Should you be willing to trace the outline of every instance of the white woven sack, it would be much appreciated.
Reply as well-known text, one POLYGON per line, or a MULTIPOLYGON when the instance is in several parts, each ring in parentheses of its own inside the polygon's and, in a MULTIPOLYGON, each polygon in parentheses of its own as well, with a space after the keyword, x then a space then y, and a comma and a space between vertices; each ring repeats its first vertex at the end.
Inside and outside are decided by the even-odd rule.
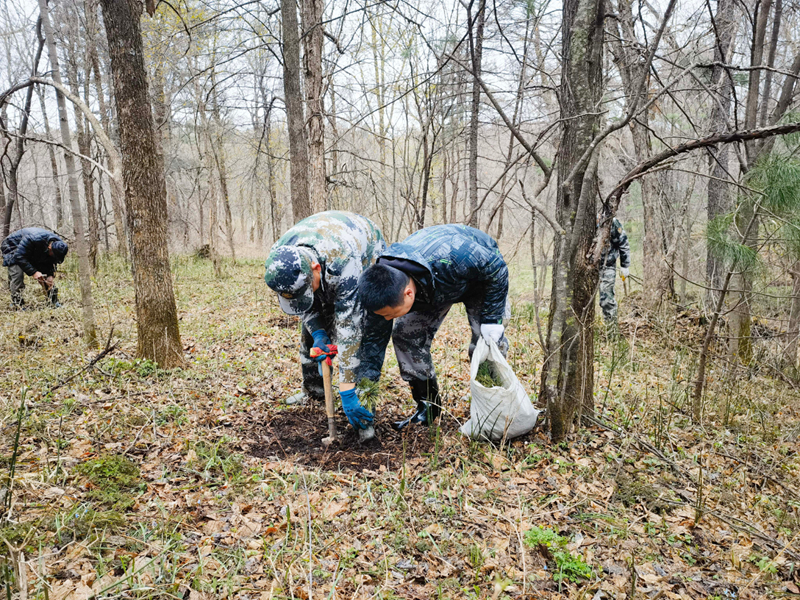
POLYGON ((530 431, 535 425, 540 411, 535 408, 521 384, 494 341, 484 339, 482 335, 478 341, 471 360, 470 379, 471 401, 470 418, 460 429, 461 433, 475 439, 487 439, 493 441, 518 437, 530 431), (492 369, 496 375, 503 383, 502 387, 485 387, 476 381, 479 365, 487 360, 493 364, 492 369))

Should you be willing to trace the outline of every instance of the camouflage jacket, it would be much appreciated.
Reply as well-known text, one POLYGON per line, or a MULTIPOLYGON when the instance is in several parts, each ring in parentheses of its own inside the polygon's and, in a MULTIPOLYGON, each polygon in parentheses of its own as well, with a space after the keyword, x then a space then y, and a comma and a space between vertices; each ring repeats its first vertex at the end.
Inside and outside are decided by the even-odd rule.
POLYGON ((418 300, 425 304, 440 305, 461 302, 471 295, 481 295, 484 299, 480 323, 502 323, 508 291, 508 269, 495 240, 482 231, 463 225, 449 224, 428 227, 418 231, 401 242, 391 245, 378 261, 396 259, 412 261, 424 267, 430 275, 417 282, 423 288, 418 291, 418 300))
POLYGON ((355 371, 359 365, 358 355, 363 333, 363 313, 358 296, 358 279, 362 272, 374 263, 386 247, 382 234, 376 225, 367 218, 353 213, 341 211, 328 211, 315 214, 299 222, 285 233, 272 248, 282 245, 307 247, 315 254, 322 268, 320 288, 314 293, 314 302, 310 310, 301 316, 303 323, 309 333, 326 327, 321 311, 321 305, 332 305, 334 309, 334 331, 328 332, 338 347, 340 382, 357 383, 355 371))
POLYGON ((627 235, 620 221, 614 217, 605 251, 601 260, 601 264, 605 267, 616 267, 618 257, 620 262, 620 266, 626 268, 630 267, 630 248, 627 235))

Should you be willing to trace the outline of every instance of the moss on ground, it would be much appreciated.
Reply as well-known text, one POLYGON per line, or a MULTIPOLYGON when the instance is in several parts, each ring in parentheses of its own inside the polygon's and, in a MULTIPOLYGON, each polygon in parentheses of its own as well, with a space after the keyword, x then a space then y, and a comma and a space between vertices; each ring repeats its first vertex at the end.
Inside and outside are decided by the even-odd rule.
POLYGON ((91 488, 87 494, 86 498, 117 511, 123 511, 133 505, 135 501, 134 495, 144 490, 145 485, 141 478, 139 467, 129 459, 123 456, 115 455, 106 455, 83 463, 76 468, 77 473, 88 479, 91 488))

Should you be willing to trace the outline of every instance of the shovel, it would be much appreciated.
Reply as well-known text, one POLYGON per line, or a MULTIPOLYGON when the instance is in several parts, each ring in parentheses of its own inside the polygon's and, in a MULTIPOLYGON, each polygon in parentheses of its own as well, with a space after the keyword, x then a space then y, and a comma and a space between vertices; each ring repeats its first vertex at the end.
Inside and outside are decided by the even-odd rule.
MULTIPOLYGON (((338 441, 338 437, 334 417, 334 406, 331 376, 331 370, 330 357, 320 362, 322 371, 325 400, 325 405, 328 424, 328 436, 322 439, 323 446, 328 446, 334 442, 338 441)), ((320 349, 313 347, 310 354, 312 358, 316 358, 320 353, 316 351, 320 349)))

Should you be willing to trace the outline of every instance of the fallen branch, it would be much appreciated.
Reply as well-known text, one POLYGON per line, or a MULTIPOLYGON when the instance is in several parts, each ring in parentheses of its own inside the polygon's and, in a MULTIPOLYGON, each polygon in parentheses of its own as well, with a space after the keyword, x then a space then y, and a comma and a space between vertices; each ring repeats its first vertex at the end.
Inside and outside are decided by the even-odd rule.
POLYGON ((113 328, 112 326, 105 348, 87 364, 79 370, 49 389, 43 396, 48 396, 58 389, 64 386, 86 371, 92 368, 101 360, 113 352, 117 348, 118 343, 111 344, 111 340, 113 335, 113 328))

